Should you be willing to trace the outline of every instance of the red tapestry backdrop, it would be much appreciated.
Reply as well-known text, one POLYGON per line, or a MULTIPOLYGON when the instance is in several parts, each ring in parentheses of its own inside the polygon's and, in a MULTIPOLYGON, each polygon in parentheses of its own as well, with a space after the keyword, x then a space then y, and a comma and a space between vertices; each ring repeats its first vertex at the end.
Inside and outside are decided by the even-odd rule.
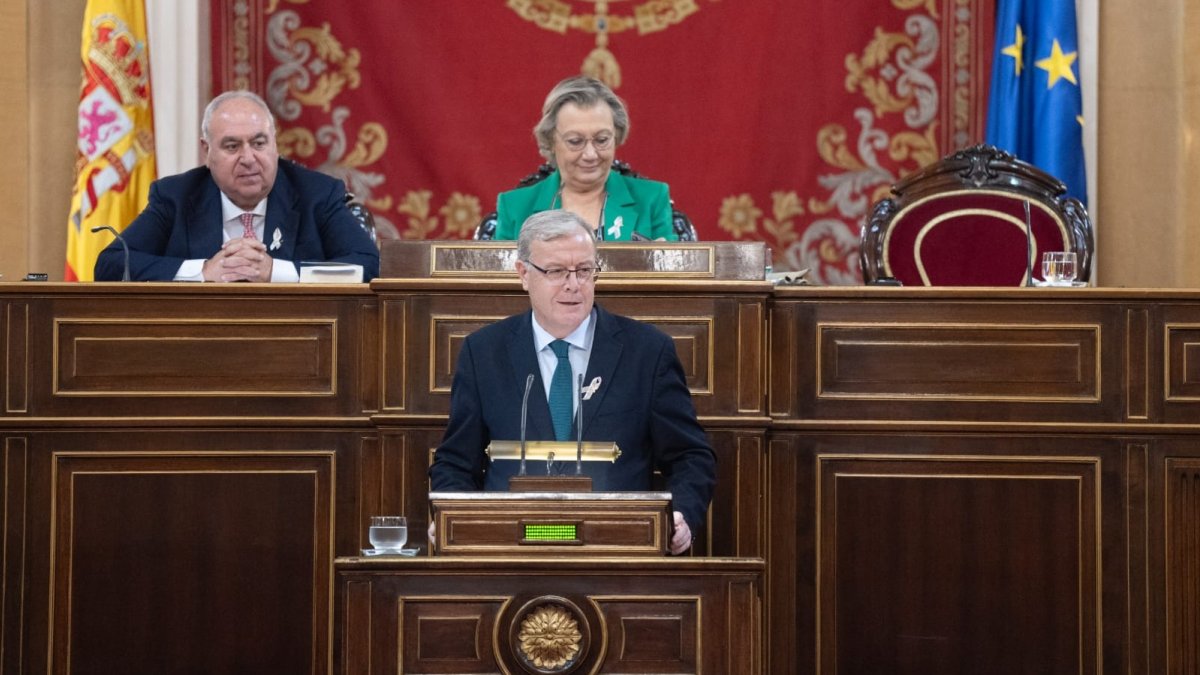
POLYGON ((858 239, 871 205, 899 178, 957 148, 983 140, 995 0, 544 0, 460 0, 348 3, 326 0, 213 0, 213 89, 248 88, 265 96, 279 118, 281 153, 345 179, 350 189, 371 206, 382 236, 413 238, 468 238, 482 214, 495 209, 495 196, 542 163, 531 133, 546 93, 560 78, 583 72, 600 76, 628 103, 631 117, 631 136, 616 154, 644 175, 668 182, 677 207, 689 214, 703 240, 765 240, 778 270, 810 269, 809 279, 822 284, 858 284, 858 239))

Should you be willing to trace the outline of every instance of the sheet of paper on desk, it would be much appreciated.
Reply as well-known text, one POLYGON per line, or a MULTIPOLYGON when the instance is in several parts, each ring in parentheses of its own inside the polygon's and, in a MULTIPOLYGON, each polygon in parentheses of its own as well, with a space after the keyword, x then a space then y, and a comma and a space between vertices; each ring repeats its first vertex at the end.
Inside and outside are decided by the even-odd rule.
POLYGON ((311 263, 301 262, 299 279, 300 283, 363 283, 363 267, 359 264, 330 262, 318 263, 311 263))

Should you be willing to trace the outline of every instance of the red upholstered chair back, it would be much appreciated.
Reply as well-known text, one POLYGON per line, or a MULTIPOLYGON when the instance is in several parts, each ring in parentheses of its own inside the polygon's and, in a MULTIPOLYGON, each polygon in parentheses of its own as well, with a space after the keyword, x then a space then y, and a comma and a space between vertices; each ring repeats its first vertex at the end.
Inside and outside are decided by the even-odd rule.
POLYGON ((982 145, 955 153, 892 186, 893 197, 877 203, 863 236, 860 258, 864 280, 869 284, 883 278, 894 278, 906 285, 943 286, 1019 286, 1027 284, 1029 271, 1040 280, 1042 253, 1050 251, 1075 251, 1079 260, 1078 279, 1089 279, 1093 250, 1092 226, 1082 205, 1075 199, 1064 197, 1065 187, 1060 181, 992 146, 982 145))

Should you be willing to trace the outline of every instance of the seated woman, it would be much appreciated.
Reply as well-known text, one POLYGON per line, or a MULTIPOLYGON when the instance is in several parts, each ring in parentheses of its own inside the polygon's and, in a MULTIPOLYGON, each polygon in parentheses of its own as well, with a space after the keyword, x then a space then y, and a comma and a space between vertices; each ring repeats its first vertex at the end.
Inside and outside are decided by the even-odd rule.
POLYGON ((524 220, 533 213, 554 209, 562 209, 576 214, 591 226, 598 240, 625 241, 642 238, 650 240, 675 240, 668 186, 661 182, 626 176, 611 170, 615 151, 628 137, 629 117, 623 102, 605 85, 592 77, 575 76, 559 82, 546 97, 541 120, 533 130, 540 152, 557 170, 534 185, 502 193, 497 198, 498 222, 494 238, 498 240, 516 240, 524 220))

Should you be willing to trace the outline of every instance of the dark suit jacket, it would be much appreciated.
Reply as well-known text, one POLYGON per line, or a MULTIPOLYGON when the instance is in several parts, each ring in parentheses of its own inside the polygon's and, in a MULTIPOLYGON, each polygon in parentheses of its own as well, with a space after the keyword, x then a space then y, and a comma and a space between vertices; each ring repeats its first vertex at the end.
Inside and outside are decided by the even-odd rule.
MULTIPOLYGON (((666 478, 675 510, 681 511, 693 532, 700 532, 715 482, 715 455, 699 423, 671 338, 652 326, 609 313, 597 306, 596 328, 584 386, 598 376, 603 380, 592 398, 583 402, 583 436, 585 441, 617 442, 623 454, 614 464, 584 463, 596 490, 651 490, 652 470, 658 468, 666 478)), ((486 326, 467 337, 460 351, 452 387, 450 420, 429 472, 433 491, 504 490, 517 462, 498 461, 489 466, 483 449, 494 440, 519 440, 522 395, 528 374, 536 375, 528 406, 527 439, 554 440, 554 431, 534 348, 531 311, 486 326)), ((545 472, 545 463, 534 462, 529 470, 545 472)))
MULTIPOLYGON (((362 264, 366 281, 379 275, 379 251, 344 204, 345 187, 341 180, 305 168, 281 158, 274 186, 268 196, 264 240, 269 245, 273 240, 275 230, 281 230, 281 248, 267 252, 273 257, 298 264, 303 261, 335 261, 362 264)), ((220 192, 207 167, 198 168, 155 181, 151 187, 147 206, 122 234, 129 246, 131 279, 139 281, 168 281, 173 279, 181 264, 188 259, 208 259, 220 249, 223 237, 220 192)), ((115 240, 99 254, 94 271, 96 281, 120 281, 123 275, 124 255, 120 242, 115 240)))

